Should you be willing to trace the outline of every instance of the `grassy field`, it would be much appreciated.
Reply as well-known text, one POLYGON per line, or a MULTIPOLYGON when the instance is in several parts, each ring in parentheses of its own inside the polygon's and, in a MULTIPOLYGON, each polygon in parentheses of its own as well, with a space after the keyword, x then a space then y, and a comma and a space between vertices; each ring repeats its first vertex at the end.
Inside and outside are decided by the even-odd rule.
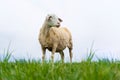
POLYGON ((55 62, 54 64, 50 62, 47 62, 41 63, 41 61, 31 60, 27 60, 23 59, 19 60, 15 60, 14 62, 10 62, 11 52, 10 54, 8 49, 5 53, 5 57, 4 55, 2 59, 0 57, 0 80, 120 80, 120 61, 115 61, 113 60, 109 61, 108 59, 101 59, 103 60, 98 59, 98 61, 92 61, 93 55, 94 57, 94 51, 93 53, 91 49, 90 52, 88 53, 90 53, 85 61, 77 62, 69 63, 55 62))
POLYGON ((97 61, 96 62, 92 61, 90 61, 90 59, 85 60, 87 61, 78 62, 80 63, 73 62, 72 64, 68 63, 65 63, 57 62, 53 64, 50 62, 46 62, 42 64, 41 63, 40 61, 30 60, 27 61, 23 59, 24 60, 15 60, 15 62, 10 62, 8 61, 9 57, 10 56, 6 57, 5 58, 5 59, 0 61, 0 80, 120 80, 120 62, 118 61, 110 61, 106 59, 97 61))

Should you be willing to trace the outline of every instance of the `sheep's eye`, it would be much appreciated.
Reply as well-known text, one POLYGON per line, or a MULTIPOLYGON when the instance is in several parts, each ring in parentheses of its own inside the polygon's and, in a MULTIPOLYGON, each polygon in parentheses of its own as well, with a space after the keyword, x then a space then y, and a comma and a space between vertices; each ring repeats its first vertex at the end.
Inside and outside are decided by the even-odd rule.
POLYGON ((49 15, 48 20, 51 20, 52 16, 50 16, 49 15))

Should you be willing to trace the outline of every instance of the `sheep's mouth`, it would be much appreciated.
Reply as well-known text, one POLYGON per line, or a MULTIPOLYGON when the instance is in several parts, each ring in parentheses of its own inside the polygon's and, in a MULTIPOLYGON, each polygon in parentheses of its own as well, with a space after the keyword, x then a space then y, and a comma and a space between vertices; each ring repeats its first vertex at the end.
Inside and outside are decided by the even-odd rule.
POLYGON ((60 25, 56 25, 56 27, 60 27, 60 25))

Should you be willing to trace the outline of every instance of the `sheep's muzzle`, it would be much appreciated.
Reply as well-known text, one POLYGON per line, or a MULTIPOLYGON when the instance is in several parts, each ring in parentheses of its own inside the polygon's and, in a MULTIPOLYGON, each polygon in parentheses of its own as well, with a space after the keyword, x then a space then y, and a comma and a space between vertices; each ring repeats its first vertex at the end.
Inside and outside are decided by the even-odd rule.
POLYGON ((56 27, 60 27, 60 23, 59 22, 57 26, 56 24, 56 27))

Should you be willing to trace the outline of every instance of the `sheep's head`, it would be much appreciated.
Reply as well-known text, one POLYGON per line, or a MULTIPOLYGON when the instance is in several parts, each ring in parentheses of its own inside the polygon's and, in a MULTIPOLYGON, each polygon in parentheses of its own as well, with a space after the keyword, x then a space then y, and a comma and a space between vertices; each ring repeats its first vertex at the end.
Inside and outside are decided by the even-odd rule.
POLYGON ((61 19, 54 14, 48 14, 46 18, 47 22, 47 25, 51 27, 60 27, 60 23, 62 22, 62 19, 61 19))

